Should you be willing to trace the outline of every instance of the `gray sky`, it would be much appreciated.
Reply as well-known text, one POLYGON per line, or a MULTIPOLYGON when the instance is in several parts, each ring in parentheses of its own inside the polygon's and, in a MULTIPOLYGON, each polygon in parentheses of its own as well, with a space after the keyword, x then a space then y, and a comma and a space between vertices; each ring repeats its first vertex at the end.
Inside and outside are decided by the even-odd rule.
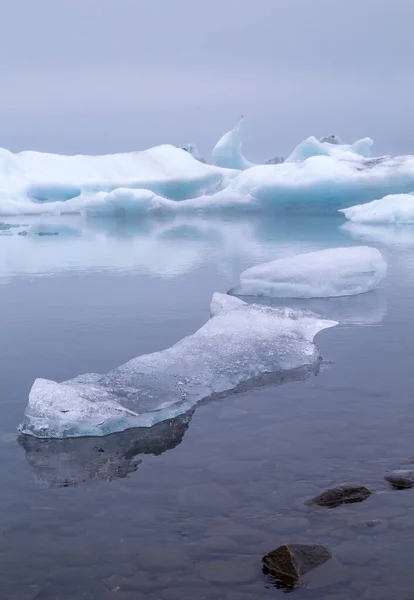
POLYGON ((414 152, 412 113, 414 109, 414 85, 412 81, 414 0, 13 0, 7 0, 0 21, 0 99, 1 131, 0 145, 14 150, 33 149, 50 151, 99 153, 144 148, 155 144, 196 142, 206 157, 220 135, 230 128, 241 113, 246 116, 245 155, 253 161, 287 153, 302 139, 313 134, 318 136, 336 133, 347 141, 368 135, 374 138, 376 152, 414 152))

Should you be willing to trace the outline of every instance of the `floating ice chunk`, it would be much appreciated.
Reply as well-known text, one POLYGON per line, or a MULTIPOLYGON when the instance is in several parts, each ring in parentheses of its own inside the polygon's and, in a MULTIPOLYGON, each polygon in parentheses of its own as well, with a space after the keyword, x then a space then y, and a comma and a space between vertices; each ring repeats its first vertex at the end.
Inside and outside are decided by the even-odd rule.
POLYGON ((199 401, 213 395, 228 393, 239 386, 262 376, 291 370, 317 363, 319 354, 313 342, 314 336, 323 329, 334 326, 336 322, 320 318, 312 313, 284 308, 274 308, 234 303, 234 310, 222 310, 197 331, 166 350, 135 358, 105 375, 87 374, 62 383, 39 379, 33 383, 23 422, 19 428, 21 432, 39 437, 59 437, 100 436, 134 427, 147 427, 185 413, 199 401))
POLYGON ((240 276, 241 284, 229 292, 239 296, 259 296, 305 298, 330 297, 345 296, 363 293, 375 288, 386 275, 387 265, 381 254, 377 249, 365 246, 358 247, 332 248, 281 259, 255 266, 244 271, 240 276))
POLYGON ((197 160, 198 160, 203 163, 206 163, 205 159, 202 157, 200 153, 196 144, 192 143, 189 143, 184 146, 180 147, 184 150, 188 152, 197 160))
POLYGON ((361 157, 370 158, 371 148, 373 142, 371 138, 364 138, 351 145, 341 144, 339 138, 337 138, 338 141, 330 141, 329 138, 323 138, 319 141, 313 135, 299 144, 288 157, 284 162, 300 162, 314 156, 332 156, 338 158, 345 158, 349 159, 361 157))
POLYGON ((351 221, 358 223, 377 224, 414 224, 414 194, 397 194, 395 195, 389 195, 377 200, 361 205, 356 205, 345 209, 341 209, 340 212, 344 213, 345 217, 351 221))
POLYGON ((253 164, 245 159, 242 153, 242 130, 245 118, 241 117, 233 129, 223 135, 217 143, 212 152, 213 163, 218 166, 224 168, 244 170, 254 166, 253 164))

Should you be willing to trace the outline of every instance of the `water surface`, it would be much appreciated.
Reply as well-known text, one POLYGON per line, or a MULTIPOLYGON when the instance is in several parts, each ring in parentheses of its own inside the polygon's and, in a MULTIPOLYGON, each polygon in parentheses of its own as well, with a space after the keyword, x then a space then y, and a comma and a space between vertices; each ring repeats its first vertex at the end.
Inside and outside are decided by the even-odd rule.
POLYGON ((321 600, 412 598, 414 575, 412 568, 414 513, 414 491, 390 491, 382 476, 387 468, 397 467, 414 455, 412 437, 413 365, 414 228, 342 227, 343 217, 318 218, 248 219, 227 220, 196 218, 189 220, 130 222, 68 218, 42 219, 7 219, 8 224, 20 225, 0 237, 0 344, 1 418, 0 572, 0 596, 8 600, 142 598, 167 600, 277 598, 284 592, 261 572, 261 556, 284 542, 324 543, 347 569, 342 581, 318 580, 295 596, 321 600), (39 441, 33 438, 18 438, 17 432, 32 381, 38 376, 60 381, 84 372, 104 372, 139 354, 163 349, 201 326, 207 320, 212 293, 233 288, 242 269, 266 260, 321 248, 369 243, 381 249, 389 264, 389 274, 378 292, 347 299, 282 302, 287 305, 306 307, 344 322, 339 327, 321 332, 316 339, 324 359, 318 372, 304 378, 301 373, 197 407, 195 411, 149 430, 134 430, 101 439, 39 441), (366 502, 333 510, 311 509, 304 501, 330 486, 345 482, 363 483, 377 492, 366 502))

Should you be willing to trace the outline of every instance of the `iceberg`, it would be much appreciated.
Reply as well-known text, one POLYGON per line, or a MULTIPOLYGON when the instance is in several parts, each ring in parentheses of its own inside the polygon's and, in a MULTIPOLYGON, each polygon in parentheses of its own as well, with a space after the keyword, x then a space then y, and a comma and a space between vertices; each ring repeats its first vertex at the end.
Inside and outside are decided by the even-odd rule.
POLYGON ((244 158, 242 151, 242 130, 244 122, 244 119, 242 115, 233 129, 223 135, 217 143, 212 152, 213 165, 214 164, 219 167, 233 169, 243 170, 248 169, 255 165, 244 158))
POLYGON ((363 293, 374 289, 386 275, 387 265, 380 252, 375 248, 364 246, 357 247, 331 248, 276 260, 249 268, 240 275, 240 285, 228 292, 234 295, 239 296, 260 296, 298 298, 313 298, 347 296, 363 293))
POLYGON ((380 199, 360 205, 353 206, 340 210, 345 216, 349 220, 356 223, 367 224, 414 224, 414 194, 396 194, 386 196, 380 199))
POLYGON ((68 156, 29 151, 14 154, 6 149, 0 149, 0 214, 35 214, 43 211, 50 212, 50 208, 44 207, 45 203, 59 201, 64 202, 88 192, 108 192, 121 187, 145 189, 173 200, 187 199, 225 186, 239 172, 205 164, 194 158, 190 152, 170 145, 161 145, 143 151, 99 156, 74 155, 68 156))
MULTIPOLYGON (((352 160, 331 156, 313 156, 301 162, 287 162, 277 165, 258 165, 239 173, 219 195, 221 197, 250 199, 251 204, 264 210, 275 209, 282 211, 307 210, 324 212, 349 206, 350 196, 357 202, 367 202, 388 194, 407 193, 414 189, 414 156, 390 157, 381 157, 373 159, 365 159, 354 154, 352 160)), ((337 147, 328 143, 333 148, 337 147)))
POLYGON ((372 139, 367 137, 357 141, 353 144, 349 145, 341 143, 341 140, 335 136, 331 136, 328 138, 323 138, 319 141, 313 135, 299 144, 285 160, 285 162, 299 162, 315 156, 330 156, 338 158, 346 158, 351 159, 361 157, 369 158, 371 155, 371 147, 373 143, 372 139))
POLYGON ((313 340, 318 331, 337 325, 335 321, 323 319, 312 313, 285 308, 274 308, 233 302, 233 309, 224 297, 220 306, 220 297, 215 295, 211 309, 214 315, 197 331, 166 350, 137 357, 104 375, 86 374, 62 383, 37 378, 32 387, 23 421, 19 428, 20 432, 38 437, 61 438, 69 437, 100 436, 137 427, 149 427, 187 412, 203 399, 227 394, 249 383, 253 384, 262 377, 317 364, 320 357, 313 340))

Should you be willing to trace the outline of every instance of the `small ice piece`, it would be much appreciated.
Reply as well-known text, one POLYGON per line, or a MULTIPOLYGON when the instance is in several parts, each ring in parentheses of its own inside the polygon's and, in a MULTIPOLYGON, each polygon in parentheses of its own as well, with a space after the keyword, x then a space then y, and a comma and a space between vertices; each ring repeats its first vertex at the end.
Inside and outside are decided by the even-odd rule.
POLYGON ((240 276, 240 285, 228 292, 237 296, 258 296, 304 298, 333 297, 353 295, 363 293, 375 288, 386 275, 387 265, 380 252, 375 248, 364 246, 356 247, 333 248, 280 259, 255 266, 244 271, 240 276))
POLYGON ((414 194, 396 194, 394 195, 388 195, 380 199, 365 204, 352 206, 338 211, 343 213, 347 219, 355 223, 376 224, 414 224, 414 194))
MULTIPOLYGON (((196 332, 163 351, 137 357, 104 375, 86 374, 62 383, 37 378, 32 387, 23 421, 19 428, 22 433, 38 437, 63 438, 67 437, 100 436, 135 427, 148 427, 185 413, 201 400, 213 396, 226 394, 248 382, 254 382, 262 376, 281 373, 318 364, 320 355, 312 340, 318 332, 338 324, 306 311, 251 305, 233 301, 233 310, 226 298, 221 303, 225 309, 221 310, 196 332)), ((220 304, 220 299, 216 293, 212 310, 220 304)))
POLYGON ((203 163, 206 163, 206 161, 202 156, 199 151, 197 145, 193 143, 189 143, 184 146, 181 146, 181 150, 182 149, 189 153, 197 160, 203 163))
POLYGON ((245 170, 253 166, 253 163, 246 160, 242 153, 242 130, 244 122, 243 115, 232 130, 223 135, 217 143, 212 152, 213 163, 218 167, 232 169, 245 170))

